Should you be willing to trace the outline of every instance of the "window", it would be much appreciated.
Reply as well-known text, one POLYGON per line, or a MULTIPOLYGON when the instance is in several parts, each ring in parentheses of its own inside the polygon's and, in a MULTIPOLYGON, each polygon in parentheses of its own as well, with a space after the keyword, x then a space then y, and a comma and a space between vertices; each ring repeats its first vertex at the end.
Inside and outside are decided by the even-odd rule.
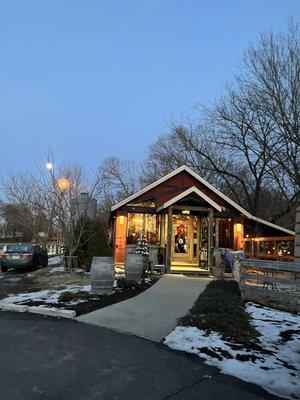
POLYGON ((6 250, 7 253, 20 253, 33 252, 34 250, 34 246, 29 244, 17 244, 15 245, 7 245, 6 250))
POLYGON ((219 247, 224 248, 232 248, 233 243, 232 242, 231 227, 232 227, 230 219, 220 219, 219 222, 219 247))
POLYGON ((127 242, 127 244, 137 244, 138 239, 142 232, 144 233, 147 239, 149 244, 157 244, 157 238, 156 219, 156 215, 151 214, 133 213, 129 213, 128 216, 127 242))

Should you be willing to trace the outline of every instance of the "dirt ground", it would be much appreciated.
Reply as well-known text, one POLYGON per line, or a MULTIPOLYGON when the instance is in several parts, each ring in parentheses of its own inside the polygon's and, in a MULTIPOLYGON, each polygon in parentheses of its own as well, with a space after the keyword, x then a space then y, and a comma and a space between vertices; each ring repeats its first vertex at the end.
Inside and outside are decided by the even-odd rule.
POLYGON ((157 281, 157 277, 148 278, 148 282, 143 282, 137 285, 115 288, 114 293, 110 295, 103 295, 91 293, 83 286, 90 285, 90 275, 82 270, 78 270, 65 272, 58 266, 50 266, 33 271, 25 272, 21 270, 10 270, 6 273, 0 273, 0 300, 10 295, 15 295, 27 293, 39 292, 44 290, 58 292, 61 290, 65 291, 67 290, 66 299, 61 299, 51 302, 36 298, 36 296, 31 296, 25 301, 21 303, 31 306, 42 306, 63 308, 73 310, 79 315, 128 299, 137 295, 148 288, 157 281), (71 289, 72 293, 68 292, 68 287, 74 285, 78 285, 78 290, 71 289))
POLYGON ((33 272, 31 278, 33 279, 34 283, 37 287, 41 289, 45 288, 50 290, 57 289, 64 287, 68 285, 76 284, 81 285, 85 285, 89 284, 89 273, 85 273, 84 271, 79 272, 73 271, 75 272, 69 272, 49 273, 54 267, 45 267, 33 272))
POLYGON ((83 273, 85 272, 59 273, 52 274, 49 272, 53 269, 53 265, 49 267, 45 267, 34 271, 15 270, 11 269, 6 273, 0 273, 0 299, 5 297, 9 294, 23 293, 42 290, 45 289, 52 290, 59 289, 72 284, 84 285, 89 284, 89 274, 83 273))

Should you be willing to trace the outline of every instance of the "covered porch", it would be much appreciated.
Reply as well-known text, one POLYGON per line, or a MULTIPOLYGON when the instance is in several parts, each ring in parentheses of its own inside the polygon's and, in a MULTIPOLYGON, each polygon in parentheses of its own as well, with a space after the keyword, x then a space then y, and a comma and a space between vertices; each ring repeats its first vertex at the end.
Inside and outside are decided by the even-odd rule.
POLYGON ((115 260, 118 267, 123 267, 126 254, 134 249, 142 231, 145 235, 149 244, 151 262, 153 266, 163 263, 167 273, 209 274, 212 262, 211 257, 213 247, 234 248, 234 233, 242 236, 242 224, 239 225, 241 232, 237 233, 236 222, 228 213, 223 211, 222 207, 195 188, 191 188, 163 204, 159 208, 151 207, 151 203, 135 205, 127 205, 125 210, 117 214, 115 225, 115 260))
POLYGON ((216 227, 214 216, 214 212, 221 212, 222 208, 215 202, 198 189, 193 187, 176 196, 163 204, 157 210, 161 218, 160 231, 160 246, 164 251, 163 257, 167 272, 176 273, 202 273, 207 274, 211 266, 211 254, 210 249, 216 245, 216 238, 219 239, 219 226, 216 227))
POLYGON ((292 246, 294 233, 288 230, 254 216, 244 209, 187 167, 183 166, 155 182, 112 207, 110 223, 111 231, 111 243, 113 250, 115 265, 122 268, 124 264, 126 253, 133 251, 141 234, 145 234, 149 244, 151 265, 163 265, 168 273, 210 274, 212 265, 212 254, 215 249, 245 250, 246 255, 252 257, 257 255, 249 252, 249 248, 256 249, 255 244, 261 237, 259 252, 266 252, 266 257, 278 257, 281 251, 283 259, 293 256, 289 249, 284 253, 286 240, 292 246), (273 245, 271 251, 266 243, 269 237, 280 240, 280 246, 273 245), (281 242, 284 234, 285 242, 281 242))

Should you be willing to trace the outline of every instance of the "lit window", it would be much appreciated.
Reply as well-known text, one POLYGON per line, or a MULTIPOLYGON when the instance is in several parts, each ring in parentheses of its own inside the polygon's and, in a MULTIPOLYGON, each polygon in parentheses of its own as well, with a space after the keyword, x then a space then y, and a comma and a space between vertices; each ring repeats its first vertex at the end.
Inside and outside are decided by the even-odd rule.
POLYGON ((133 213, 129 213, 128 216, 127 242, 127 244, 136 244, 141 233, 144 233, 147 239, 149 244, 157 244, 156 216, 156 215, 149 214, 133 213))

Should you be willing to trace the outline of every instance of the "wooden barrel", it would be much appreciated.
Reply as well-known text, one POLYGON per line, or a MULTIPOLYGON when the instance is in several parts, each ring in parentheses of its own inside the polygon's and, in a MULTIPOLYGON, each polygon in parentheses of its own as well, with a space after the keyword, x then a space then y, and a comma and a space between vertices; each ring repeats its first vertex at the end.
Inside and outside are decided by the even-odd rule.
POLYGON ((126 254, 125 263, 125 277, 127 280, 131 280, 138 281, 142 278, 143 273, 143 269, 146 268, 146 262, 147 258, 142 254, 128 253, 126 254))
POLYGON ((91 289, 91 293, 104 294, 108 294, 113 292, 114 280, 115 275, 115 271, 112 257, 93 257, 90 273, 91 289))

